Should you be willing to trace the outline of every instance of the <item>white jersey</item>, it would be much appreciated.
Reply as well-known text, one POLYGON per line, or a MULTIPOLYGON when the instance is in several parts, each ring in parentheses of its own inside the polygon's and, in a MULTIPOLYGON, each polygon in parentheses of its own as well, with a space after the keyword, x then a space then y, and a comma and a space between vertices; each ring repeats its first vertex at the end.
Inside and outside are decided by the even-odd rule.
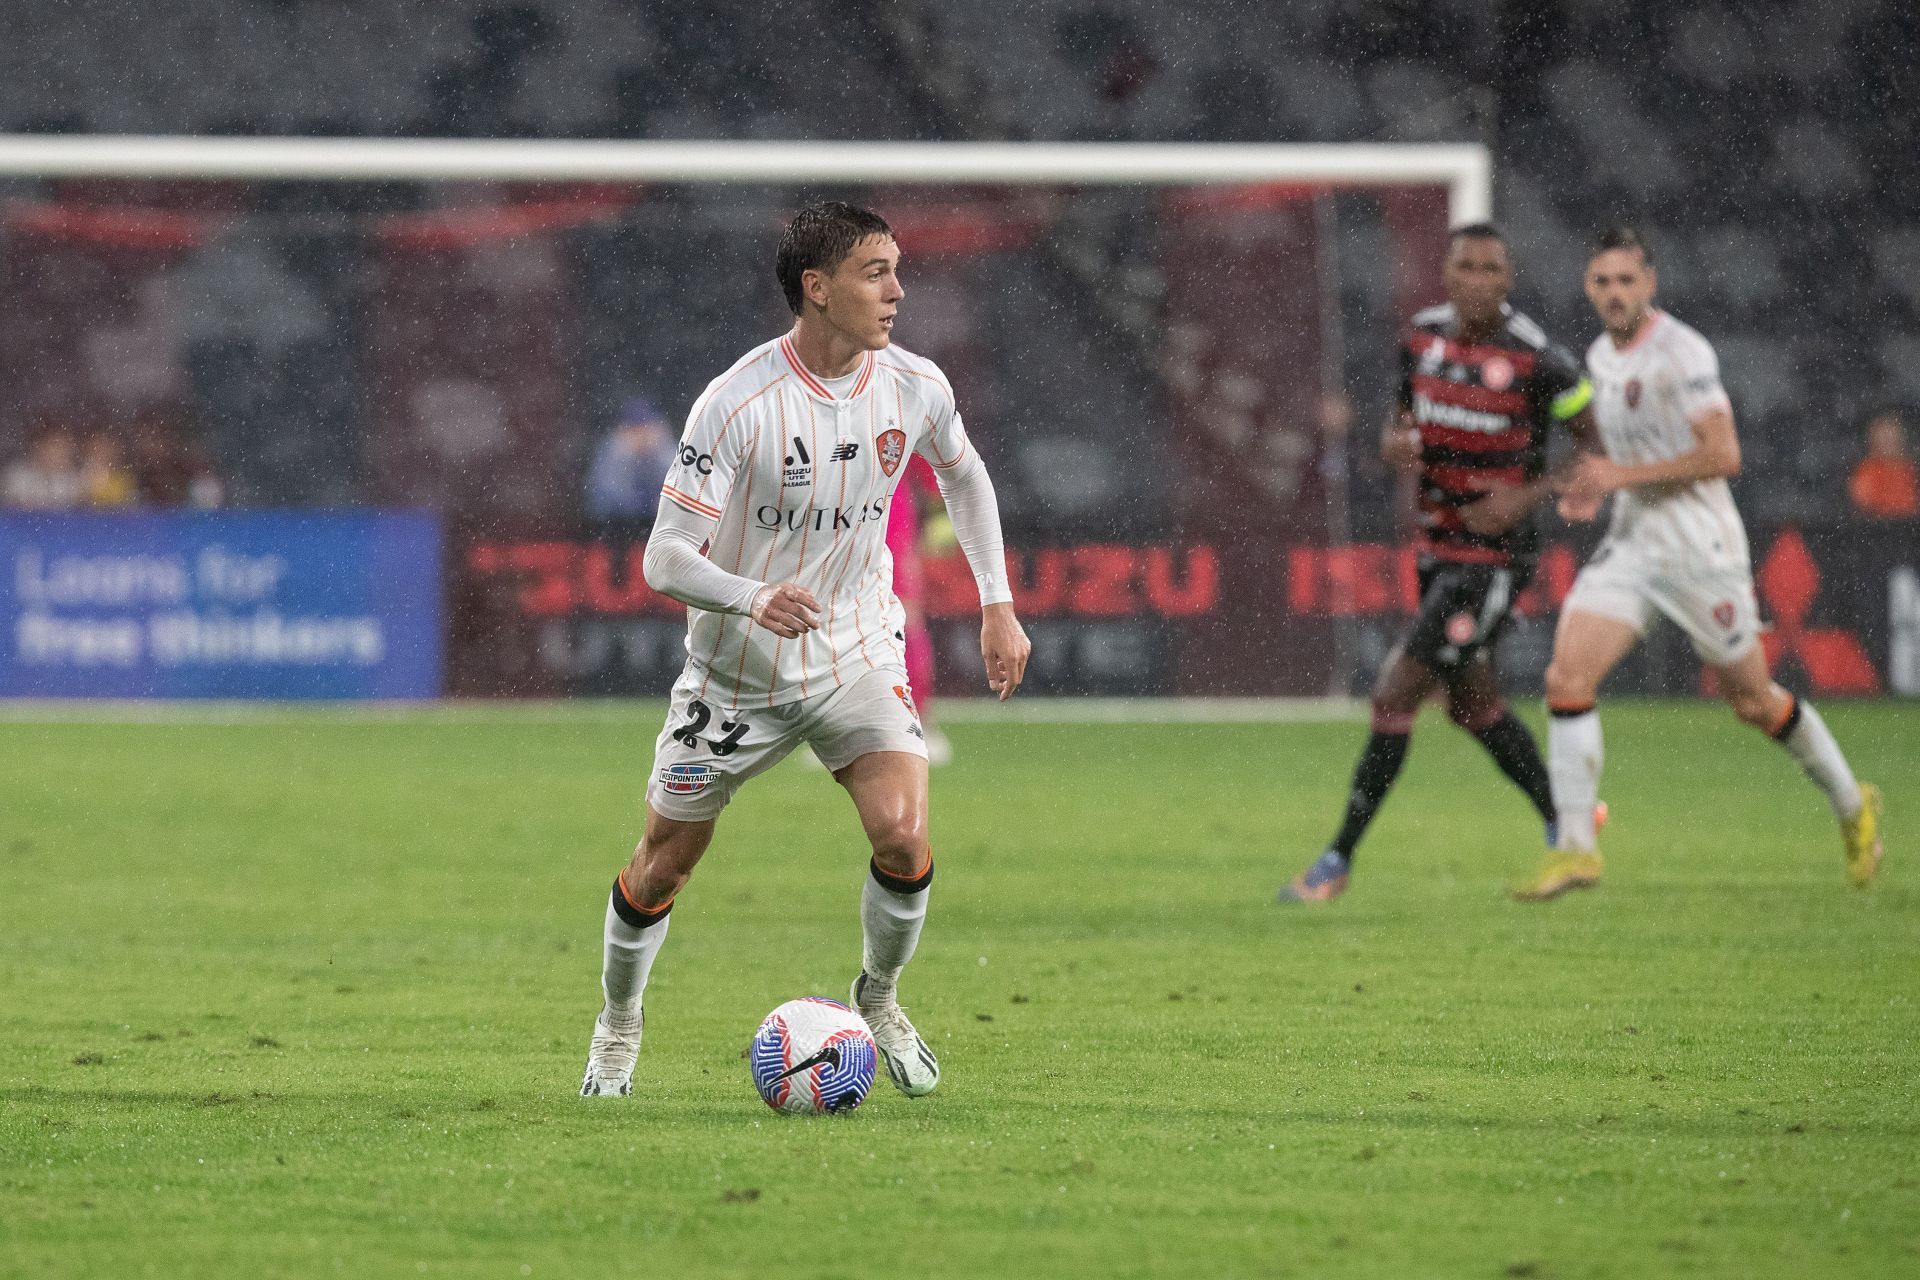
POLYGON ((942 474, 963 463, 972 452, 947 379, 933 363, 894 346, 864 356, 857 370, 829 385, 804 367, 786 336, 755 348, 712 383, 695 404, 662 498, 713 522, 706 557, 730 573, 765 582, 793 581, 811 590, 822 606, 819 629, 786 641, 744 615, 689 608, 687 648, 690 667, 700 675, 696 696, 726 707, 777 705, 825 693, 883 666, 904 670, 904 612, 892 589, 892 559, 884 540, 889 507, 910 453, 919 452, 942 474))
MULTIPOLYGON (((1619 349, 1604 332, 1588 349, 1587 362, 1595 388, 1594 411, 1606 452, 1618 464, 1637 464, 1669 460, 1699 446, 1691 423, 1713 409, 1730 409, 1714 351, 1703 335, 1666 313, 1655 310, 1632 345, 1619 349)), ((1615 497, 1608 539, 1633 542, 1645 555, 1723 566, 1749 566, 1748 541, 1725 478, 1621 490, 1615 497)))

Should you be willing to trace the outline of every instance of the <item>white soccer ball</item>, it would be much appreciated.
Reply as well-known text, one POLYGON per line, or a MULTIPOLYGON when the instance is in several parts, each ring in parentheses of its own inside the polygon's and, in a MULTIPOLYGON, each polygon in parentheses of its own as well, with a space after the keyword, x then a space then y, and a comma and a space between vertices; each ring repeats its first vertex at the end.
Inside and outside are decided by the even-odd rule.
POLYGON ((753 1038, 748 1057, 755 1088, 771 1108, 790 1114, 816 1114, 848 1111, 858 1106, 874 1084, 878 1054, 869 1026, 857 1011, 832 999, 805 997, 783 1003, 766 1017, 753 1038))

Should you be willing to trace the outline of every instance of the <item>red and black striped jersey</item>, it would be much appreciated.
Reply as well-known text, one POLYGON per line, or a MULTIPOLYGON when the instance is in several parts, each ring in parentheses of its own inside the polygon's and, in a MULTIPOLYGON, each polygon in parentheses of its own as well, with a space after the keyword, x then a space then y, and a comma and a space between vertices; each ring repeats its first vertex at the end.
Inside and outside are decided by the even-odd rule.
POLYGON ((1410 414, 1422 445, 1419 500, 1422 553, 1447 561, 1505 564, 1537 554, 1538 526, 1532 513, 1499 535, 1475 534, 1466 528, 1457 510, 1495 486, 1536 480, 1544 471, 1549 427, 1578 413, 1593 396, 1579 361, 1528 317, 1503 306, 1504 323, 1494 336, 1477 342, 1462 342, 1457 312, 1450 303, 1416 313, 1402 341, 1399 406, 1410 414))

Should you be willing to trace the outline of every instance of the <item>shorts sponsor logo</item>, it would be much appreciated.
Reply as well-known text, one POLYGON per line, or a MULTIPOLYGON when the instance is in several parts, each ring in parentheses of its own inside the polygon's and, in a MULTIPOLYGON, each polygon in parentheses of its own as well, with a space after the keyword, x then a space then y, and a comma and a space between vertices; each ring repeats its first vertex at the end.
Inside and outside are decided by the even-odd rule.
POLYGON ((1712 616, 1717 625, 1724 629, 1731 629, 1736 619, 1736 607, 1732 601, 1722 601, 1712 607, 1712 616))
POLYGON ((1624 394, 1625 403, 1629 409, 1637 408, 1640 401, 1643 386, 1638 378, 1628 380, 1625 385, 1624 394))
POLYGON ((1481 383, 1486 389, 1497 392, 1506 390, 1512 385, 1514 377, 1514 367, 1506 358, 1495 355, 1489 358, 1481 365, 1481 383))
POLYGON ((714 766, 703 764, 675 764, 663 768, 658 776, 664 790, 672 794, 693 794, 704 790, 721 776, 714 766))
POLYGON ((896 695, 909 712, 917 718, 917 712, 908 689, 904 686, 896 685, 892 688, 896 695))
POLYGON ((1445 633, 1450 645, 1455 646, 1465 645, 1474 638, 1476 631, 1476 621, 1472 614, 1465 612, 1459 612, 1450 616, 1445 623, 1445 633))
POLYGON ((891 477, 898 468, 904 456, 906 444, 905 433, 897 428, 881 432, 876 441, 880 465, 885 475, 891 477))

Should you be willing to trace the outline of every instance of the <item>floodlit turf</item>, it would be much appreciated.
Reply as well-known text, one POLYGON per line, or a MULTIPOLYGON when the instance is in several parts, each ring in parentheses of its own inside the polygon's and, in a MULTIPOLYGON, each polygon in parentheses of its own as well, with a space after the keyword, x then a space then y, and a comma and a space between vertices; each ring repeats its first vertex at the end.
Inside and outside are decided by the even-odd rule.
POLYGON ((1920 1273, 1920 805, 1920 707, 1831 704, 1824 711, 1862 773, 1887 790, 1892 856, 1879 888, 1849 893, 1826 806, 1783 753, 1709 703, 1608 707, 1609 878, 1601 889, 1545 906, 1517 906, 1501 892, 1538 854, 1531 813, 1468 740, 1430 713, 1346 898, 1330 909, 1278 909, 1271 896, 1329 834, 1363 724, 951 726, 960 762, 935 776, 936 881, 929 928, 902 994, 944 1064, 940 1093, 912 1103, 885 1084, 852 1116, 808 1121, 775 1116, 753 1095, 741 1051, 764 1012, 801 993, 843 996, 858 956, 856 897, 865 863, 849 804, 827 778, 789 763, 746 790, 681 903, 648 999, 649 1033, 631 1100, 574 1097, 594 1010, 604 894, 631 841, 658 708, 590 708, 550 721, 288 715, 254 724, 0 724, 0 1273, 25 1275, 854 1276, 1910 1276, 1920 1273))

